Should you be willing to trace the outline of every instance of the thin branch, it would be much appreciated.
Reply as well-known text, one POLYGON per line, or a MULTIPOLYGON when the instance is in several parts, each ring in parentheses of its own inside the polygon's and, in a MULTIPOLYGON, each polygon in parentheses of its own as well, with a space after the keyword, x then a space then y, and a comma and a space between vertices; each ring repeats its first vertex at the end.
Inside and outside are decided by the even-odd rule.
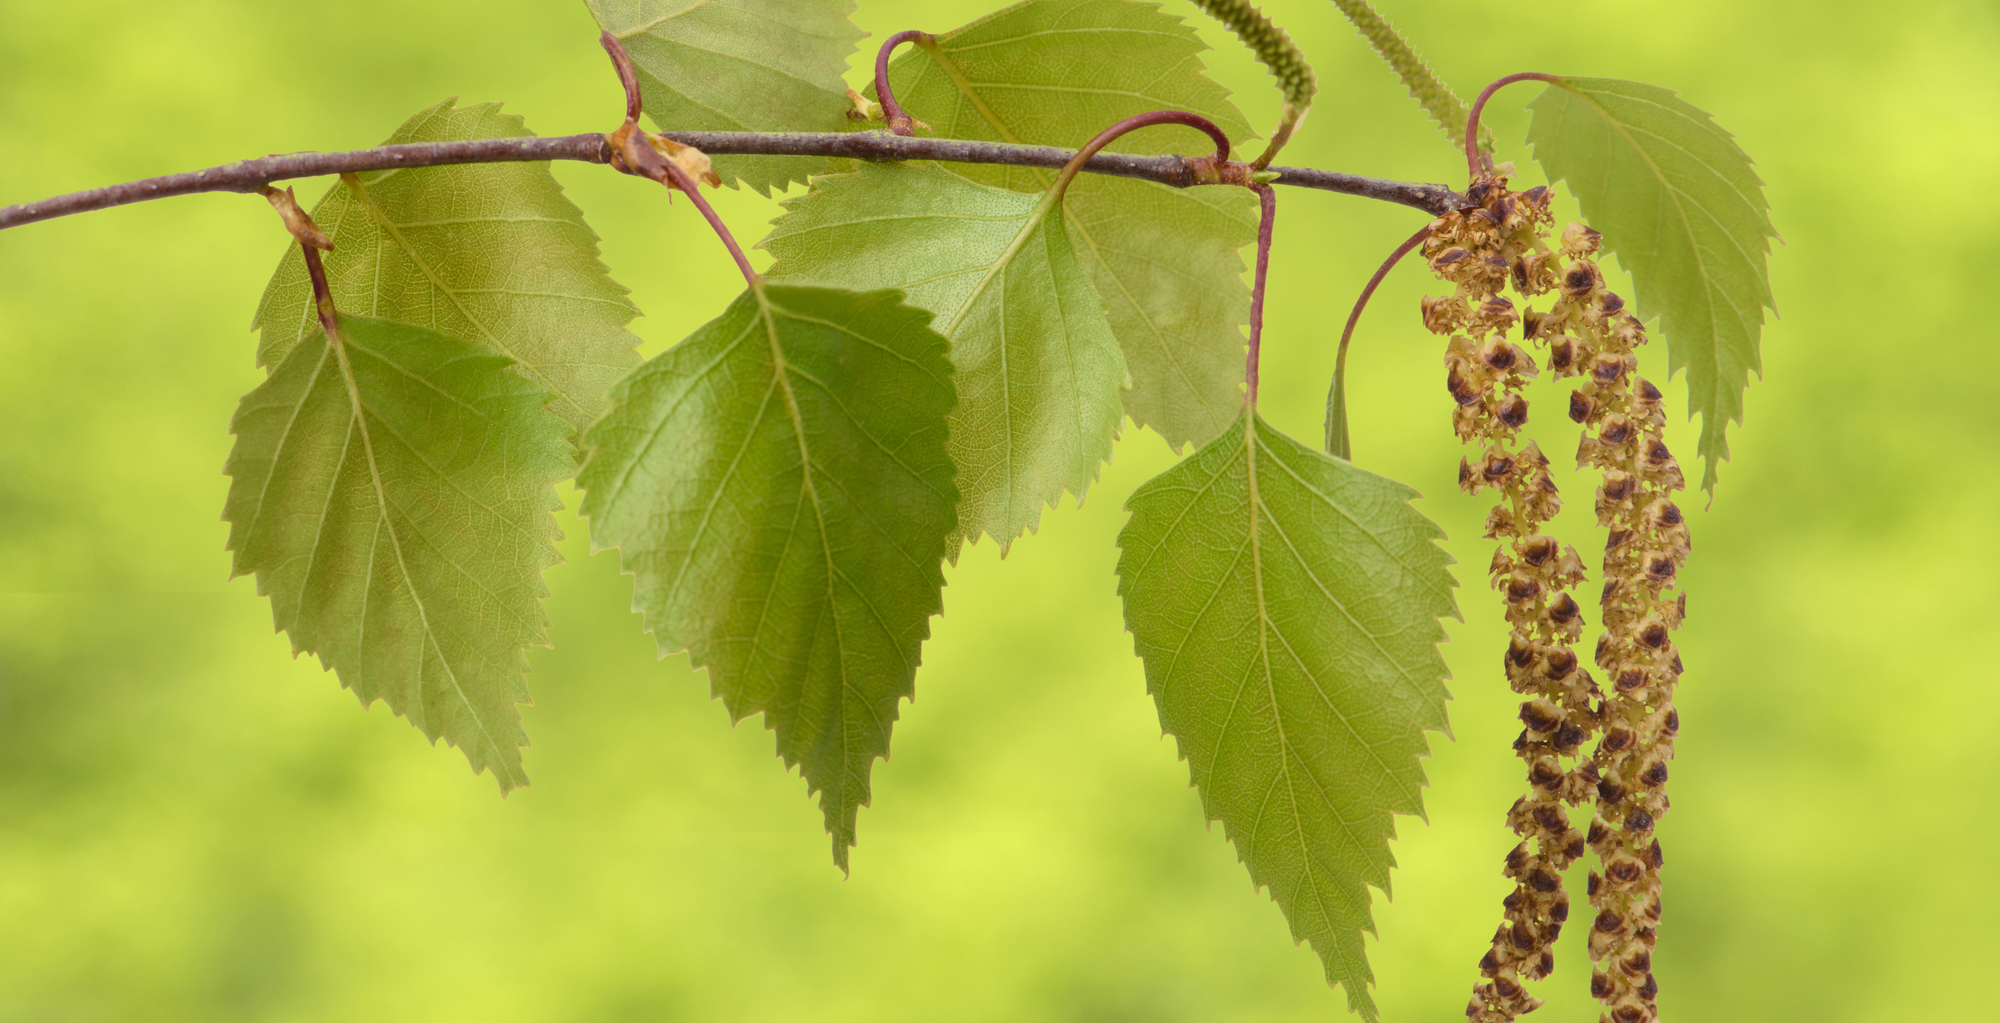
MULTIPOLYGON (((398 168, 478 163, 565 160, 607 164, 613 151, 604 134, 403 144, 342 152, 312 152, 277 155, 79 192, 0 209, 0 230, 58 217, 173 196, 218 191, 250 193, 278 180, 398 168)), ((839 133, 665 132, 664 136, 712 155, 804 155, 890 161, 919 159, 1060 169, 1078 153, 1074 149, 921 137, 900 137, 884 131, 839 133)), ((1278 167, 1276 183, 1388 201, 1439 215, 1463 204, 1463 197, 1444 185, 1396 181, 1314 169, 1278 167)), ((1216 181, 1209 157, 1098 153, 1083 168, 1092 173, 1142 179, 1182 188, 1216 181)))

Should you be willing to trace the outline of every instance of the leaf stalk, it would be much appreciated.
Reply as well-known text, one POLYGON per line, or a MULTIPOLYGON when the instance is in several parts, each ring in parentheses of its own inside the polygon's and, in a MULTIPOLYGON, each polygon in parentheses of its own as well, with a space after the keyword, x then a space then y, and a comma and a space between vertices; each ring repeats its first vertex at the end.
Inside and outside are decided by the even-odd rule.
POLYGON ((1257 400, 1259 373, 1259 358, 1267 275, 1276 209, 1276 192, 1268 185, 1252 185, 1252 189, 1258 194, 1260 201, 1260 215, 1255 270, 1252 291, 1245 374, 1246 402, 1249 409, 1254 412, 1257 400))
POLYGON ((1463 149, 1467 159, 1470 179, 1476 180, 1491 172, 1492 162, 1490 155, 1481 152, 1477 145, 1483 108, 1492 95, 1506 85, 1525 80, 1534 80, 1555 84, 1561 82, 1558 76, 1535 72, 1525 72, 1506 76, 1494 81, 1481 91, 1472 105, 1467 119, 1463 149))
POLYGON ((894 97, 888 78, 888 66, 892 51, 905 42, 915 42, 928 48, 934 41, 934 37, 927 33, 915 30, 905 30, 889 37, 878 51, 874 71, 874 80, 878 99, 887 126, 895 135, 907 137, 913 135, 916 122, 906 113, 894 97))
POLYGON ((1346 363, 1350 342, 1362 312, 1376 290, 1396 264, 1425 240, 1431 232, 1431 225, 1426 225, 1396 248, 1378 268, 1362 290, 1345 324, 1337 351, 1335 372, 1329 392, 1326 431, 1326 449, 1329 454, 1352 461, 1351 437, 1348 426, 1346 404, 1346 363))

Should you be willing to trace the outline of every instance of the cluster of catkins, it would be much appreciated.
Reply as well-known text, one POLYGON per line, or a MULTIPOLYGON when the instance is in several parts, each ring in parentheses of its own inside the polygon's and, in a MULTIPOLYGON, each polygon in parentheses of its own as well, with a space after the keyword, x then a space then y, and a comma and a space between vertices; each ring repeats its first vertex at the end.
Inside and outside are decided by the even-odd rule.
POLYGON ((1505 603, 1510 632, 1504 665, 1511 688, 1525 697, 1515 750, 1527 765, 1528 792, 1511 807, 1507 822, 1523 840, 1505 858, 1505 875, 1515 883, 1466 1014, 1478 1023, 1510 1020, 1541 1005, 1521 984, 1553 972, 1553 946, 1570 910, 1561 875, 1590 846, 1604 867, 1591 875, 1593 992, 1605 1005, 1608 1023, 1649 1023, 1656 1018, 1650 956, 1659 915, 1659 848, 1652 827, 1668 806, 1662 790, 1677 722, 1669 697, 1680 666, 1668 635, 1681 621, 1684 604, 1665 598, 1688 551, 1687 529, 1667 494, 1685 484, 1661 437, 1660 391, 1634 375, 1643 331, 1590 259, 1600 248, 1596 232, 1574 224, 1552 245, 1546 187, 1512 193, 1501 176, 1474 182, 1466 205, 1434 221, 1422 250, 1433 271, 1456 291, 1422 301, 1425 327, 1450 339, 1445 357, 1455 433, 1480 454, 1462 461, 1458 482, 1469 494, 1492 488, 1502 496, 1487 518, 1487 537, 1499 541, 1489 572, 1505 603), (1582 612, 1568 591, 1586 576, 1579 556, 1542 531, 1561 504, 1538 445, 1518 438, 1529 412, 1522 388, 1539 370, 1527 349, 1507 338, 1517 323, 1523 339, 1543 349, 1555 376, 1587 378, 1571 397, 1569 415, 1587 428, 1577 459, 1604 472, 1596 503, 1600 522, 1610 530, 1601 607, 1606 630, 1595 659, 1612 684, 1606 694, 1570 649, 1582 633, 1582 612), (1595 798, 1598 806, 1587 836, 1571 826, 1565 808, 1595 798), (1510 286, 1523 299, 1554 293, 1549 311, 1520 310, 1501 292, 1510 286), (1587 758, 1581 747, 1601 732, 1602 737, 1587 758))

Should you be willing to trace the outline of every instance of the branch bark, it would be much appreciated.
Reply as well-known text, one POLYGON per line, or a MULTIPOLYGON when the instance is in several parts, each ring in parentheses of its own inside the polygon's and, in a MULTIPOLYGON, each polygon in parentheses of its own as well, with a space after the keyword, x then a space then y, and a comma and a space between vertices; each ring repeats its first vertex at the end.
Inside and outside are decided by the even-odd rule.
MULTIPOLYGON (((536 137, 407 144, 352 151, 282 154, 111 186, 0 208, 0 229, 159 198, 213 191, 255 192, 278 180, 395 168, 495 162, 565 160, 609 164, 612 150, 605 136, 595 133, 558 137, 536 137)), ((1073 149, 894 135, 885 131, 836 133, 668 132, 664 136, 714 155, 799 155, 855 158, 874 162, 919 159, 1061 169, 1078 151, 1073 149)), ((1463 198, 1444 185, 1395 181, 1314 169, 1278 167, 1275 183, 1384 200, 1440 215, 1462 204, 1463 198)), ((1199 184, 1196 157, 1098 153, 1082 168, 1087 172, 1142 179, 1182 188, 1199 184)))

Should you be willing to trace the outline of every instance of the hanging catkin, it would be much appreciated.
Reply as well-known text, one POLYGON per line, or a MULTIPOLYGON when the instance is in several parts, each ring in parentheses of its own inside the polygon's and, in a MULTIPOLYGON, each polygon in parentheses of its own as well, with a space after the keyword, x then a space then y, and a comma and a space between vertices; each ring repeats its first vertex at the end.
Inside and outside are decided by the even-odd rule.
POLYGON ((1503 291, 1510 282, 1522 298, 1546 292, 1557 283, 1543 236, 1550 221, 1547 188, 1510 193, 1503 177, 1476 182, 1468 191, 1469 204, 1434 221, 1422 250, 1435 274, 1457 287, 1451 296, 1423 299, 1423 319, 1428 330, 1450 337, 1445 358, 1455 431, 1463 442, 1480 446, 1478 458, 1462 460, 1458 480, 1464 491, 1499 490, 1503 498, 1488 515, 1485 535, 1499 542, 1489 569, 1493 586, 1503 595, 1510 632, 1503 668, 1512 690, 1529 698, 1519 709, 1525 729, 1513 746, 1527 767, 1528 792, 1507 813, 1508 824, 1523 840, 1506 856, 1504 873, 1516 886, 1503 902, 1504 917, 1484 958, 1467 1015, 1479 1023, 1510 1020, 1541 1005, 1521 983, 1549 976, 1554 966, 1553 947, 1570 910, 1561 875, 1585 850, 1586 836, 1571 825, 1564 807, 1590 798, 1594 775, 1568 766, 1597 728, 1597 685, 1571 648, 1582 628, 1581 609, 1568 591, 1586 575, 1579 555, 1543 531, 1562 506, 1545 457, 1533 441, 1519 442, 1519 432, 1529 417, 1523 387, 1538 371, 1531 354, 1506 336, 1520 318, 1503 291))
POLYGON ((1664 422, 1659 388, 1638 376, 1635 349, 1647 340, 1641 325, 1617 294, 1608 291, 1593 256, 1601 249, 1598 233, 1576 223, 1566 228, 1558 256, 1559 295, 1548 314, 1527 314, 1523 333, 1547 341, 1554 373, 1585 378, 1570 398, 1570 417, 1585 426, 1577 463, 1601 470, 1595 510, 1608 532, 1601 606, 1605 629, 1594 658, 1612 684, 1604 703, 1602 737, 1592 755, 1598 803, 1587 838, 1603 868, 1590 874, 1589 893, 1595 914, 1589 940, 1593 993, 1604 1005, 1609 1023, 1649 1023, 1657 1018, 1651 960, 1661 913, 1659 872, 1664 859, 1654 829, 1670 807, 1664 789, 1679 720, 1671 698, 1683 666, 1670 636, 1685 617, 1685 595, 1670 596, 1690 548, 1688 529, 1670 494, 1685 487, 1683 475, 1662 437, 1664 422))

